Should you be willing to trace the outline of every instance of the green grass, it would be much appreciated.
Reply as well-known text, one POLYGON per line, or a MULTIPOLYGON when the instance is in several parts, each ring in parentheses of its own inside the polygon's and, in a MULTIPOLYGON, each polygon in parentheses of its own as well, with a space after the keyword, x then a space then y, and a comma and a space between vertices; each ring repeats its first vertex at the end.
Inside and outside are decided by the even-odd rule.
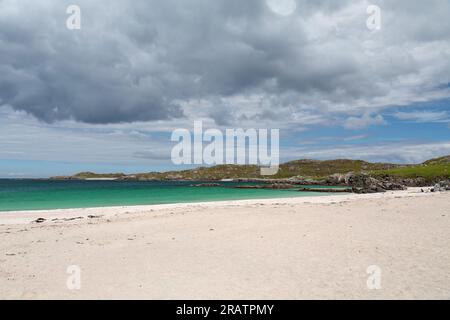
POLYGON ((273 177, 276 178, 287 178, 295 176, 299 176, 307 178, 321 179, 336 173, 343 174, 351 172, 356 172, 376 170, 389 169, 397 167, 399 165, 384 163, 371 163, 359 160, 338 159, 336 160, 327 160, 323 161, 313 160, 300 160, 288 162, 281 165, 278 174, 273 177))
POLYGON ((437 158, 431 159, 423 163, 425 165, 432 165, 445 164, 449 164, 450 162, 450 155, 446 156, 445 156, 437 158))
POLYGON ((125 176, 125 174, 121 173, 100 174, 90 172, 83 172, 76 174, 74 177, 81 179, 100 178, 116 178, 125 176))
POLYGON ((380 170, 372 171, 371 174, 375 176, 392 176, 402 178, 416 178, 421 177, 429 181, 434 181, 440 178, 446 179, 450 178, 450 163, 443 163, 445 164, 427 165, 422 165, 412 166, 401 168, 397 168, 385 170, 380 170))

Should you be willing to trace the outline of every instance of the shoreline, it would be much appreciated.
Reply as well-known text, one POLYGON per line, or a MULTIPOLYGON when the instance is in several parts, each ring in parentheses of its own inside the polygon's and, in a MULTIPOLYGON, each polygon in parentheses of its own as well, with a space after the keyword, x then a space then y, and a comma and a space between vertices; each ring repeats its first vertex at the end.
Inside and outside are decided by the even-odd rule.
POLYGON ((257 205, 261 204, 266 205, 282 205, 303 204, 307 203, 312 204, 319 204, 338 203, 350 201, 358 199, 368 199, 400 197, 426 196, 432 193, 427 192, 421 192, 421 187, 411 187, 406 190, 400 191, 388 191, 384 193, 360 194, 348 193, 350 194, 327 194, 321 195, 278 198, 254 199, 228 200, 195 202, 163 204, 120 206, 110 206, 62 209, 32 210, 4 211, 0 212, 0 225, 23 224, 29 223, 39 218, 43 218, 47 221, 53 219, 64 219, 81 218, 86 219, 88 216, 97 214, 101 212, 104 218, 126 214, 136 214, 150 211, 169 210, 200 207, 211 208, 220 208, 247 205, 257 205))

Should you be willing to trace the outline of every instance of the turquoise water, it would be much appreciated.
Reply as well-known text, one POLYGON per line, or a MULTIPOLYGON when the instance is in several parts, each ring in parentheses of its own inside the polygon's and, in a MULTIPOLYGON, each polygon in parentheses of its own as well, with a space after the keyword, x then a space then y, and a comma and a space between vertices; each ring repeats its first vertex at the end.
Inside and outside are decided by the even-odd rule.
POLYGON ((246 185, 251 183, 222 182, 220 187, 192 187, 191 185, 201 182, 147 182, 125 181, 60 181, 38 180, 0 180, 0 211, 33 210, 60 209, 75 208, 160 204, 230 200, 274 198, 326 195, 322 193, 299 192, 295 189, 287 190, 257 189, 237 189, 232 187, 238 185, 246 185))

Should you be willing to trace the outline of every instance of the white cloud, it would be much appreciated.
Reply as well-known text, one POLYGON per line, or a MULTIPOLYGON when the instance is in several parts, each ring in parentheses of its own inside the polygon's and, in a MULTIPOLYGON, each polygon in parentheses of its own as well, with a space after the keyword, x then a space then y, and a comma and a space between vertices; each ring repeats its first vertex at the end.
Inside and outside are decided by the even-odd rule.
POLYGON ((416 122, 450 122, 450 117, 447 111, 414 111, 410 112, 398 112, 393 115, 396 118, 400 120, 404 120, 416 122))
MULTIPOLYGON (((291 115, 296 114, 327 118, 358 113, 450 97, 450 23, 448 17, 450 2, 435 0, 424 2, 418 0, 376 1, 382 11, 382 30, 371 33, 366 26, 368 1, 297 0, 297 11, 286 17, 277 15, 268 9, 265 0, 223 0, 209 1, 193 0, 119 1, 106 4, 100 1, 78 0, 83 19, 81 31, 69 32, 65 27, 65 9, 70 1, 0 1, 0 100, 46 121, 73 120, 90 123, 117 123, 143 121, 166 121, 203 116, 214 119, 218 125, 228 123, 236 127, 246 120, 255 119, 255 123, 271 120, 276 113, 278 123, 293 122, 291 115), (189 115, 183 106, 196 101, 205 102, 189 115), (263 104, 244 103, 252 100, 257 95, 263 104)), ((280 8, 287 8, 294 3, 290 0, 276 1, 280 8)))
POLYGON ((383 125, 387 124, 387 123, 381 115, 376 115, 372 116, 370 113, 366 113, 361 117, 350 117, 345 121, 344 126, 345 128, 355 130, 363 129, 370 126, 375 125, 383 125))
POLYGON ((22 111, 15 111, 8 107, 0 107, 0 159, 25 160, 38 160, 63 161, 77 163, 97 163, 154 165, 160 163, 162 158, 170 159, 171 144, 169 138, 161 137, 155 133, 153 123, 142 123, 138 126, 129 124, 105 125, 94 125, 82 124, 71 121, 66 121, 62 123, 48 124, 40 121, 22 111), (145 159, 141 154, 146 154, 145 159))
POLYGON ((387 143, 371 145, 342 145, 338 147, 311 150, 310 148, 306 148, 298 149, 294 148, 285 151, 284 155, 291 160, 304 158, 317 159, 350 159, 383 162, 412 164, 415 163, 421 163, 427 160, 444 155, 450 154, 450 140, 449 141, 421 143, 408 142, 404 141, 400 143, 387 143))
POLYGON ((296 9, 297 5, 295 0, 266 0, 266 2, 269 8, 274 12, 280 15, 285 16, 291 15, 296 9))

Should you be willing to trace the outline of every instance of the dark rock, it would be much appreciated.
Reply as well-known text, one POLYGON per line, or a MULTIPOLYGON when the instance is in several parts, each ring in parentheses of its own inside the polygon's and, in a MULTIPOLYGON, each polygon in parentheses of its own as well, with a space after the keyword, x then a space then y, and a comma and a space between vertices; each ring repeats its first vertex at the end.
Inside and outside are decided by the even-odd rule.
POLYGON ((43 218, 39 218, 35 220, 32 222, 38 223, 42 223, 46 221, 47 220, 43 218))
POLYGON ((85 219, 82 217, 75 217, 71 218, 67 218, 61 219, 64 221, 72 221, 76 220, 85 219))
POLYGON ((345 179, 347 184, 352 187, 353 192, 358 193, 375 193, 384 192, 392 190, 405 190, 406 186, 393 180, 389 178, 374 178, 367 174, 363 173, 359 173, 355 174, 351 174, 347 175, 345 179))
POLYGON ((190 185, 193 187, 220 187, 221 185, 217 183, 204 183, 200 184, 190 185))
POLYGON ((239 186, 235 186, 234 188, 241 189, 261 189, 264 187, 261 185, 237 185, 239 186))
POLYGON ((91 219, 98 219, 102 217, 104 216, 102 215, 96 215, 98 216, 94 215, 88 215, 88 218, 91 219))
POLYGON ((441 192, 450 190, 450 180, 444 180, 435 184, 434 188, 433 188, 435 192, 441 192))

